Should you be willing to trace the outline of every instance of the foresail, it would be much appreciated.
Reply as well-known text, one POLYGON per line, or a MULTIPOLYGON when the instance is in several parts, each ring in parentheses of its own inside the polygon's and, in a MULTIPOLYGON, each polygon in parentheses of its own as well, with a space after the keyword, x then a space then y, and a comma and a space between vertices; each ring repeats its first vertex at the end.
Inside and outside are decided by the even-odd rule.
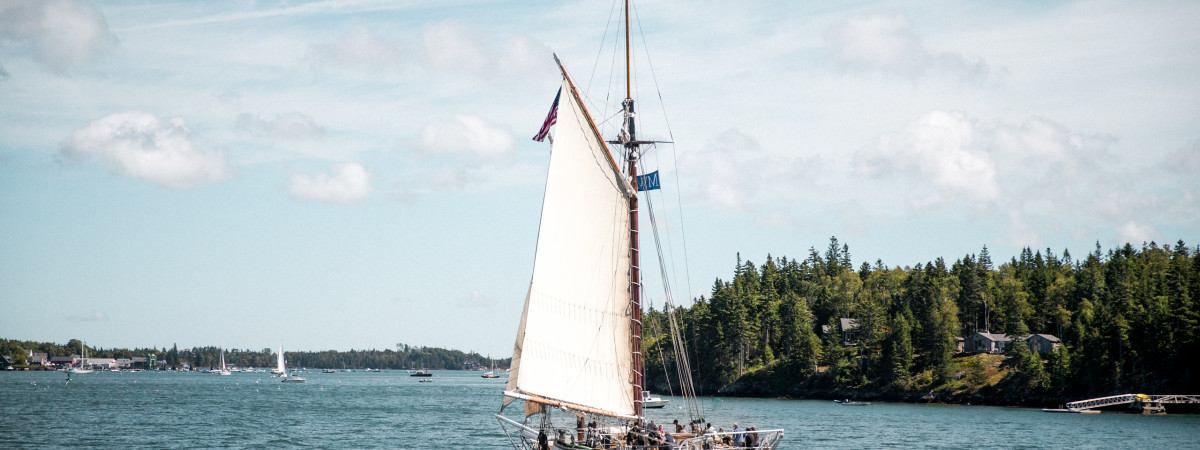
POLYGON ((630 417, 635 413, 631 379, 630 306, 629 294, 630 246, 629 198, 634 189, 622 176, 568 78, 564 76, 563 95, 559 108, 542 211, 533 274, 515 346, 508 390, 630 417))

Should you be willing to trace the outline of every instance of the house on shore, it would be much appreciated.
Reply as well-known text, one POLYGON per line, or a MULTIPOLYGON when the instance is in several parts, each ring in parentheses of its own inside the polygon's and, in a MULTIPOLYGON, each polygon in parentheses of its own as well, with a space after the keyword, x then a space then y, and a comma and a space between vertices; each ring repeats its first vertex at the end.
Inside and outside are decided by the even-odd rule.
POLYGON ((856 319, 850 318, 839 318, 838 324, 842 339, 842 344, 845 346, 854 346, 858 344, 859 340, 857 328, 858 329, 859 325, 856 319))
POLYGON ((1029 346, 1030 350, 1042 354, 1050 354, 1061 345, 1061 341, 1056 336, 1045 334, 1032 334, 1022 339, 1029 346))
POLYGON ((1013 339, 1007 335, 1001 334, 994 334, 987 331, 980 331, 964 339, 964 351, 975 353, 1004 353, 1012 343, 1013 339))
POLYGON ((1061 341, 1056 336, 1045 334, 1037 334, 1027 335, 1015 338, 1007 335, 991 333, 983 331, 970 336, 965 339, 963 351, 974 353, 1004 353, 1008 351, 1011 345, 1015 342, 1027 345, 1030 350, 1044 355, 1051 353, 1061 345, 1061 341))
POLYGON ((36 352, 32 350, 27 350, 26 364, 32 366, 44 366, 49 365, 49 358, 47 353, 40 352, 36 352))
POLYGON ((77 355, 70 356, 56 356, 50 357, 49 361, 50 365, 56 366, 60 367, 71 366, 75 365, 82 360, 81 356, 77 355))

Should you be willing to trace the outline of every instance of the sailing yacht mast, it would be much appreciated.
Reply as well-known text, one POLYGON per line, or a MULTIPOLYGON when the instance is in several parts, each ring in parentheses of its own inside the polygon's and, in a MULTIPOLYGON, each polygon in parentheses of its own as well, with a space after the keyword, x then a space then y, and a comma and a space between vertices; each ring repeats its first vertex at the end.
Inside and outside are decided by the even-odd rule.
POLYGON ((625 36, 626 82, 627 94, 623 104, 624 108, 624 126, 619 138, 625 149, 631 185, 635 187, 633 194, 629 196, 630 244, 630 273, 631 331, 633 395, 635 416, 641 417, 643 413, 644 374, 642 352, 642 319, 639 256, 637 177, 638 143, 636 139, 634 116, 634 102, 631 96, 630 15, 629 0, 625 0, 625 36))

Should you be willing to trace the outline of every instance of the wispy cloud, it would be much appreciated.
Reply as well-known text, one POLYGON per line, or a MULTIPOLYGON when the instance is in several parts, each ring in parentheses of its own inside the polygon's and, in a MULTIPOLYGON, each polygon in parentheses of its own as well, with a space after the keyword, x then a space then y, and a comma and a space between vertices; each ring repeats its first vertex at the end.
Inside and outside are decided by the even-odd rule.
POLYGON ((239 115, 235 125, 235 129, 255 136, 289 140, 305 140, 318 139, 324 136, 326 130, 315 123, 311 117, 298 112, 290 112, 269 119, 265 119, 259 115, 244 113, 239 115))
MULTIPOLYGON (((8 0, 0 3, 0 42, 6 41, 15 42, 18 48, 26 48, 34 60, 56 73, 65 74, 92 61, 105 50, 116 45, 117 39, 109 30, 106 19, 99 9, 89 4, 70 0, 8 0)), ((0 67, 0 79, 5 72, 0 67)))
POLYGON ((686 184, 684 187, 690 196, 726 210, 747 210, 765 200, 763 195, 795 192, 799 186, 807 184, 821 165, 821 160, 817 157, 806 159, 796 156, 783 156, 766 151, 755 138, 738 130, 731 129, 718 134, 709 145, 700 150, 682 153, 679 157, 679 169, 686 184))
POLYGON ((311 46, 306 58, 310 65, 317 71, 332 67, 366 70, 389 70, 399 68, 404 59, 404 52, 399 43, 382 37, 363 26, 354 26, 335 42, 328 44, 316 44, 311 46))
POLYGON ((980 58, 971 60, 957 53, 932 51, 926 48, 914 32, 907 16, 903 14, 854 16, 848 19, 845 24, 829 32, 825 38, 839 64, 848 69, 886 73, 916 80, 932 73, 948 74, 965 81, 994 81, 1003 75, 1004 70, 995 70, 980 58))
POLYGON ((272 18, 298 16, 326 16, 336 14, 342 14, 365 13, 375 11, 390 11, 401 10, 409 7, 409 3, 380 0, 326 0, 285 6, 278 8, 267 8, 259 10, 238 11, 149 24, 140 24, 129 29, 143 29, 201 25, 217 23, 227 23, 272 18))
POLYGON ((313 201, 339 203, 351 203, 360 201, 368 197, 371 193, 371 174, 359 163, 342 163, 333 165, 328 172, 324 172, 313 175, 301 174, 293 174, 290 179, 288 187, 288 193, 295 198, 313 201))
POLYGON ((492 124, 477 116, 464 114, 459 114, 446 118, 437 118, 424 125, 419 132, 417 142, 418 149, 427 154, 446 153, 464 156, 477 161, 502 159, 512 156, 516 144, 515 139, 510 132, 492 124))
POLYGON ((425 63, 435 70, 452 71, 461 71, 477 75, 487 74, 492 75, 512 76, 527 73, 533 69, 544 67, 540 64, 549 52, 547 48, 528 37, 516 36, 505 39, 455 21, 444 21, 427 25, 422 29, 421 44, 425 63))
POLYGON ((140 111, 127 111, 106 116, 76 131, 61 145, 62 153, 74 160, 98 159, 112 173, 153 182, 162 186, 175 188, 196 187, 227 180, 234 176, 235 170, 226 162, 223 150, 202 150, 192 142, 191 133, 182 118, 175 118, 165 121, 151 114, 140 111))
POLYGON ((1122 244, 1128 243, 1136 246, 1142 243, 1154 241, 1158 236, 1152 225, 1140 223, 1133 221, 1129 221, 1116 229, 1118 242, 1122 244))

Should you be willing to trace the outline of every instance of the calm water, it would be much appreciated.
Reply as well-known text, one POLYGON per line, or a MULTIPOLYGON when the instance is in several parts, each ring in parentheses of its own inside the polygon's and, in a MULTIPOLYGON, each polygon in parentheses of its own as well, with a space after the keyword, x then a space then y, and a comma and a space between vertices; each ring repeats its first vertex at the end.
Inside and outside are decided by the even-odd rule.
MULTIPOLYGON (((504 448, 509 444, 493 415, 498 409, 505 379, 483 380, 478 372, 435 371, 434 383, 422 383, 402 372, 324 374, 317 371, 306 374, 307 384, 282 383, 266 374, 236 373, 230 376, 164 372, 79 374, 67 385, 65 373, 0 373, 0 447, 92 446, 99 447, 287 447, 356 448, 371 447, 410 448, 504 448)), ((709 421, 728 430, 734 421, 763 428, 786 427, 785 448, 865 448, 888 447, 983 448, 1105 448, 1123 447, 1200 448, 1200 416, 1184 415, 1150 416, 1108 413, 1098 415, 1048 414, 1038 410, 994 407, 881 404, 852 408, 829 402, 722 398, 702 401, 709 421)), ((670 407, 647 414, 660 423, 684 417, 670 407)))

